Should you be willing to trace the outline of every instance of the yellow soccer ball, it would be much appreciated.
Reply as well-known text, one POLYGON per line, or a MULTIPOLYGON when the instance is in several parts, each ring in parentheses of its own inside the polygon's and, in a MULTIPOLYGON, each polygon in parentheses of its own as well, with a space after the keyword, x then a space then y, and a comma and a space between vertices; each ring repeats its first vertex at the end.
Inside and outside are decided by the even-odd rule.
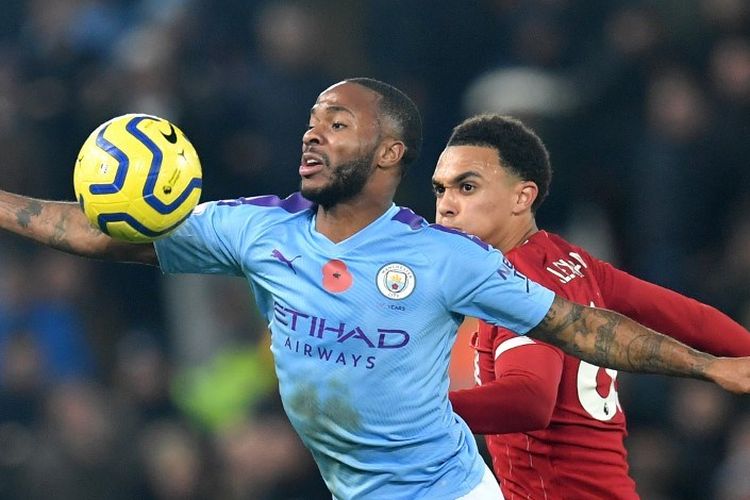
POLYGON ((108 120, 93 131, 82 146, 75 165, 73 179, 76 198, 93 227, 117 239, 132 242, 150 242, 165 236, 175 229, 189 216, 199 201, 202 188, 202 173, 199 158, 193 146, 181 130, 165 119, 145 114, 128 114, 108 120))

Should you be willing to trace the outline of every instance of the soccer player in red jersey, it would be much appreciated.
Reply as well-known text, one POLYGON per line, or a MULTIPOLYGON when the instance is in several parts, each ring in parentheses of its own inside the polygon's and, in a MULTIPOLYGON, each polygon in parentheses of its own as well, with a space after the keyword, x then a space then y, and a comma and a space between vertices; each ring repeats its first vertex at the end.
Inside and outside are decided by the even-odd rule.
MULTIPOLYGON (((497 115, 485 115, 468 119, 456 127, 436 166, 433 183, 436 200, 436 222, 474 234, 502 251, 518 271, 574 302, 614 310, 703 351, 722 356, 750 355, 750 333, 714 308, 632 276, 590 255, 587 251, 537 227, 534 214, 547 195, 552 172, 547 151, 541 140, 519 120, 497 115)), ((495 473, 507 498, 558 499, 637 499, 636 485, 628 473, 627 457, 623 442, 627 424, 618 400, 615 370, 601 368, 574 357, 549 344, 480 322, 474 341, 478 356, 478 387, 450 392, 452 406, 476 434, 485 434, 495 473)))

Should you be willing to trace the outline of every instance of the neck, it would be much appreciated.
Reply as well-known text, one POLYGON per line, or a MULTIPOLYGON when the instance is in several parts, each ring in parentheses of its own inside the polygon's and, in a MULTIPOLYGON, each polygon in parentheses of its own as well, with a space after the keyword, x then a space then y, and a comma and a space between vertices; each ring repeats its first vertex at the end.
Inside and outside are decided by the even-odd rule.
POLYGON ((317 210, 315 227, 317 231, 325 236, 334 243, 338 243, 350 237, 370 224, 388 210, 392 203, 392 198, 372 200, 357 196, 355 199, 327 208, 319 206, 317 210))
POLYGON ((500 236, 497 240, 491 243, 496 248, 505 253, 521 245, 535 233, 539 231, 534 218, 532 216, 522 224, 519 224, 510 231, 505 234, 500 236))

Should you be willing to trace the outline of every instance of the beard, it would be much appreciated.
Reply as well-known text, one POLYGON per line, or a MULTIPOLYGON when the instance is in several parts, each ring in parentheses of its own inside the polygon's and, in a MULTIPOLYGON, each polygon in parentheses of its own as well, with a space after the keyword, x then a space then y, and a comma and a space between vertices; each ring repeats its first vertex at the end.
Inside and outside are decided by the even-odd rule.
POLYGON ((330 181, 327 185, 317 188, 307 188, 301 187, 300 191, 303 197, 327 210, 340 203, 348 201, 360 194, 368 180, 374 167, 372 165, 374 151, 371 153, 333 167, 330 181))

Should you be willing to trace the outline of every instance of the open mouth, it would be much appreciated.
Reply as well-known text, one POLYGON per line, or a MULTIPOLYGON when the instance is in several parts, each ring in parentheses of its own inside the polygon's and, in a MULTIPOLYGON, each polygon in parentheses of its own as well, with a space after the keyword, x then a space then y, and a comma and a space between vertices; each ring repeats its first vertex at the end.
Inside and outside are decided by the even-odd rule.
POLYGON ((323 159, 319 156, 315 154, 310 153, 306 153, 302 155, 301 163, 299 169, 299 174, 304 177, 308 177, 315 174, 319 172, 323 169, 324 165, 323 159))

